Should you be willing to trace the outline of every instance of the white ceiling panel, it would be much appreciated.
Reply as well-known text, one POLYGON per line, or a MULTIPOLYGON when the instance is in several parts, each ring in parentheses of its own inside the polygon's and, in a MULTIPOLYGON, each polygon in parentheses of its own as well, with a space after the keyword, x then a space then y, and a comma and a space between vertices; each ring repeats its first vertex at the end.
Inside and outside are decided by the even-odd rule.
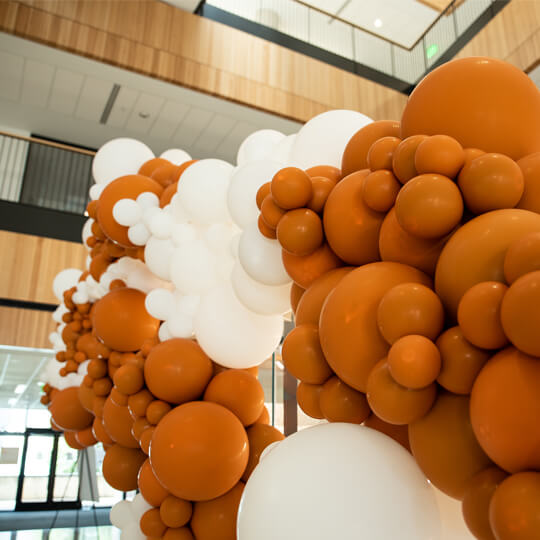
POLYGON ((180 148, 184 148, 191 147, 198 138, 202 132, 210 123, 215 113, 211 111, 193 107, 189 110, 173 138, 174 143, 179 145, 180 148))
POLYGON ((55 67, 45 63, 36 61, 28 58, 25 63, 21 96, 21 102, 26 105, 37 107, 46 107, 51 90, 55 69, 55 67))
POLYGON ((83 86, 79 101, 74 115, 78 118, 92 121, 99 122, 104 109, 110 94, 113 87, 113 83, 103 80, 91 77, 86 77, 83 86))
POLYGON ((201 152, 204 151, 212 153, 231 132, 237 122, 236 120, 230 117, 218 114, 214 116, 206 128, 201 133, 198 138, 194 143, 194 148, 201 152))
POLYGON ((172 101, 168 100, 164 105, 156 121, 152 127, 149 134, 151 137, 155 137, 159 139, 170 139, 179 127, 180 124, 188 112, 190 108, 187 104, 172 101))
POLYGON ((0 51, 0 66, 2 66, 2 74, 0 88, 0 98, 12 100, 18 100, 22 83, 24 68, 24 58, 4 51, 0 51))
POLYGON ((145 93, 141 93, 129 118, 126 127, 128 130, 140 133, 148 133, 156 119, 165 101, 163 97, 153 95, 145 93))
POLYGON ((234 155, 234 162, 235 162, 238 149, 241 143, 248 135, 261 128, 262 127, 245 122, 238 122, 227 136, 215 150, 216 155, 224 160, 223 156, 234 155))
POLYGON ((55 74, 48 105, 51 110, 55 112, 67 115, 73 115, 80 96, 84 80, 84 75, 58 67, 55 74))
POLYGON ((111 126, 120 128, 124 127, 133 110, 140 92, 122 85, 118 93, 106 123, 111 126))

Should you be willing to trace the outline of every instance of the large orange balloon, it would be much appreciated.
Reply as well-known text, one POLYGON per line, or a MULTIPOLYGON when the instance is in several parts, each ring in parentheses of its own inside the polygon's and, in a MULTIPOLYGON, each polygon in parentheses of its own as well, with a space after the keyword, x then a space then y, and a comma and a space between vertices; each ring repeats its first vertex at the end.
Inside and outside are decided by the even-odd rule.
POLYGON ((150 447, 150 459, 152 467, 158 479, 171 493, 180 498, 195 501, 209 500, 223 495, 239 481, 245 470, 249 455, 249 446, 246 431, 236 416, 223 406, 208 402, 190 402, 177 407, 164 417, 155 429, 150 447))
POLYGON ((540 173, 540 152, 536 152, 536 153, 526 156, 519 160, 517 163, 523 173, 524 181, 524 191, 522 196, 516 207, 540 213, 540 184, 538 180, 540 173))
POLYGON ((450 496, 457 499, 462 499, 465 494, 468 481, 477 473, 492 464, 478 443, 472 428, 469 415, 469 398, 444 392, 439 395, 431 410, 426 416, 409 426, 409 440, 413 454, 418 464, 427 477, 436 487, 450 496))
POLYGON ((242 477, 243 482, 247 482, 251 474, 259 462, 260 457, 264 449, 272 443, 280 441, 284 439, 284 435, 278 430, 272 426, 261 424, 255 424, 247 429, 250 450, 248 463, 242 477))
POLYGON ((401 283, 414 282, 430 286, 430 279, 417 269, 401 264, 389 262, 380 262, 366 265, 352 271, 344 277, 328 297, 321 313, 320 322, 320 339, 322 348, 329 365, 343 381, 357 390, 365 392, 368 375, 375 363, 387 354, 389 346, 380 334, 377 324, 377 310, 382 297, 393 287, 401 283))
POLYGON ((152 506, 157 507, 161 505, 161 504, 169 494, 167 490, 159 483, 151 467, 149 459, 146 459, 140 469, 138 476, 138 488, 146 501, 152 506))
POLYGON ((103 475, 108 484, 115 489, 126 492, 137 488, 137 479, 140 468, 146 458, 145 454, 137 449, 131 448, 127 448, 118 444, 114 444, 106 450, 103 462, 103 475))
POLYGON ((93 416, 89 411, 84 408, 79 398, 78 387, 73 386, 57 392, 54 397, 49 407, 53 420, 56 425, 64 430, 74 430, 78 431, 87 428, 92 424, 93 416))
POLYGON ((369 208, 364 201, 362 194, 364 180, 369 172, 368 169, 351 174, 339 182, 329 195, 324 211, 324 230, 328 242, 333 251, 344 261, 349 264, 359 265, 377 261, 379 257, 378 238, 384 215, 369 208))
POLYGON ((517 279, 527 273, 540 270, 540 233, 531 233, 519 239, 510 246, 506 254, 504 262, 504 275, 507 283, 511 284, 517 279))
POLYGON ((398 425, 387 423, 374 414, 373 414, 364 421, 363 425, 370 428, 378 431, 388 436, 403 446, 407 450, 410 452, 410 446, 408 436, 408 429, 407 425, 398 425))
POLYGON ((145 294, 135 289, 123 288, 111 291, 95 304, 92 310, 92 319, 94 331, 101 341, 110 348, 125 352, 137 350, 141 348, 145 340, 156 337, 160 322, 147 312, 145 306, 145 294))
POLYGON ((540 430, 537 425, 540 414, 540 364, 537 358, 529 357, 510 346, 496 355, 485 365, 476 380, 471 393, 471 419, 473 428, 480 445, 497 465, 510 472, 518 472, 529 469, 540 469, 540 430))
POLYGON ((503 209, 483 214, 471 220, 456 231, 447 243, 441 253, 437 265, 435 280, 435 289, 450 314, 455 317, 459 302, 464 293, 477 283, 484 281, 504 281, 503 267, 506 251, 514 241, 528 233, 540 231, 540 215, 529 211, 516 209, 503 209))
POLYGON ((157 182, 145 176, 139 175, 127 175, 116 179, 107 185, 101 194, 98 201, 97 216, 97 222, 100 226, 107 237, 125 247, 135 247, 128 237, 128 228, 119 224, 113 217, 113 209, 115 205, 119 200, 124 198, 135 199, 143 192, 151 192, 155 194, 159 197, 163 191, 163 187, 157 182))
POLYGON ((314 385, 302 382, 300 382, 297 387, 296 396, 298 405, 305 414, 313 418, 320 419, 324 418, 320 405, 320 394, 322 390, 322 385, 314 385))
POLYGON ((344 422, 357 424, 361 424, 370 415, 371 411, 364 394, 353 389, 338 378, 333 376, 323 385, 319 399, 321 411, 326 419, 331 422, 344 422))
POLYGON ((238 510, 244 487, 243 483, 239 482, 227 493, 211 501, 200 502, 196 502, 194 506, 193 514, 190 525, 197 540, 236 540, 236 525, 238 510))
POLYGON ((442 65, 430 73, 418 84, 408 100, 402 116, 401 134, 402 138, 417 134, 437 135, 444 134, 453 137, 464 147, 479 148, 487 152, 498 152, 515 159, 540 150, 540 133, 537 128, 540 123, 540 92, 530 78, 519 69, 501 60, 482 57, 471 57, 454 60, 442 65))
POLYGON ((202 395, 213 374, 212 362, 197 343, 193 340, 181 338, 175 338, 163 342, 153 347, 145 362, 144 371, 146 384, 151 392, 159 399, 172 403, 178 404, 197 399, 202 395))
POLYGON ((130 448, 139 448, 138 442, 133 436, 131 431, 133 424, 133 420, 128 410, 127 406, 119 406, 109 397, 105 402, 103 409, 103 424, 110 437, 117 443, 130 448))

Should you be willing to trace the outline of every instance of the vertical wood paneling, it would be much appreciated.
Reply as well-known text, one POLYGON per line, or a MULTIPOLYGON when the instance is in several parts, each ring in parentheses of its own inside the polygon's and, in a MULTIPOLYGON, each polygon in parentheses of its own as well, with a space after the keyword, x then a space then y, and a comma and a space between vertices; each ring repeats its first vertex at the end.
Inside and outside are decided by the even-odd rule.
POLYGON ((51 312, 4 307, 0 306, 0 344, 4 345, 25 347, 42 348, 51 348, 51 344, 48 339, 49 334, 55 330, 56 325, 52 318, 51 312))

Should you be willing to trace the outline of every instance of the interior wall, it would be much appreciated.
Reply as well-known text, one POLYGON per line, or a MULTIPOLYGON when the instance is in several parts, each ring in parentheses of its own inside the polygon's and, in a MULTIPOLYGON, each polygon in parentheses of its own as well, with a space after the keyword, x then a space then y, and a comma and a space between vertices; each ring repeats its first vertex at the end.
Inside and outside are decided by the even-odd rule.
POLYGON ((0 306, 0 344, 5 345, 13 346, 50 349, 51 345, 48 338, 49 334, 55 330, 57 324, 53 321, 51 312, 0 306))

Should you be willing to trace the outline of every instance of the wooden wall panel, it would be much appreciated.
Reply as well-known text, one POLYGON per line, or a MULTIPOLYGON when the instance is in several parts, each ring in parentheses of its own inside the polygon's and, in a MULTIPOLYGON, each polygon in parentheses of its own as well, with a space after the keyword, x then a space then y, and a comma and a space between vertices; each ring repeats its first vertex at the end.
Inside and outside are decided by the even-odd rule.
POLYGON ((348 108, 358 110, 376 119, 399 118, 406 100, 403 94, 363 78, 230 27, 188 13, 156 0, 5 0, 0 3, 0 30, 105 62, 299 121, 304 121, 327 109, 348 108))
POLYGON ((86 251, 82 244, 4 231, 0 231, 0 249, 3 259, 0 269, 0 298, 4 298, 54 304, 58 303, 52 291, 52 282, 57 273, 66 268, 70 267, 83 269, 86 259, 86 251))
POLYGON ((51 345, 48 339, 49 334, 55 330, 57 324, 53 321, 51 312, 5 307, 0 307, 0 344, 5 345, 25 347, 44 348, 50 349, 51 345))

